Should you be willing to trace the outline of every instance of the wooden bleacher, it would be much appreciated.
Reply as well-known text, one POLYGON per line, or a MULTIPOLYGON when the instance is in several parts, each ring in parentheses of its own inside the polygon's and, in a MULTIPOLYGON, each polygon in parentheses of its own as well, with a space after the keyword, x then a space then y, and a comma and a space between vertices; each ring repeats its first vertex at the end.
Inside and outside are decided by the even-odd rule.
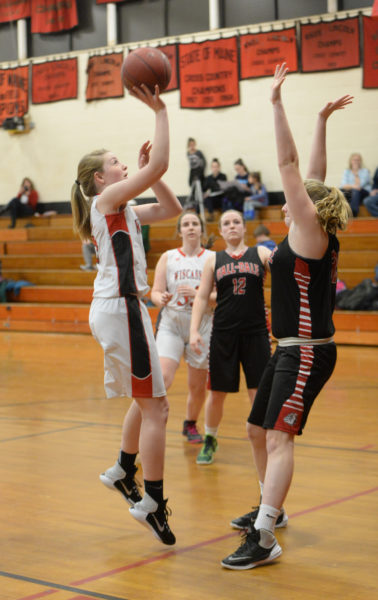
MULTIPOLYGON (((21 288, 19 295, 11 295, 8 302, 0 304, 0 330, 89 333, 88 315, 95 272, 86 272, 79 270, 83 260, 80 241, 72 232, 72 220, 70 215, 55 215, 48 217, 30 217, 18 220, 16 229, 8 229, 9 218, 0 217, 0 257, 3 277, 14 281, 25 280, 35 285, 21 288)), ((339 276, 350 289, 364 279, 373 277, 374 267, 378 260, 378 220, 364 216, 353 220, 346 231, 338 235, 340 242, 339 276)), ((335 338, 338 343, 347 344, 376 345, 378 341, 378 312, 360 312, 336 311, 334 318, 337 331, 335 338)), ((151 249, 148 254, 148 282, 152 284, 155 265, 162 252, 179 244, 175 231, 176 219, 150 226, 151 249)), ((281 207, 272 206, 261 210, 259 218, 247 224, 247 243, 251 245, 255 243, 252 233, 259 222, 263 222, 271 231, 271 237, 277 242, 281 241, 287 231, 281 217, 281 207)), ((207 233, 216 235, 214 249, 223 249, 223 243, 219 235, 216 223, 207 223, 207 233)), ((266 281, 266 303, 270 306, 270 274, 266 281)), ((150 308, 152 320, 156 319, 157 309, 150 308)))

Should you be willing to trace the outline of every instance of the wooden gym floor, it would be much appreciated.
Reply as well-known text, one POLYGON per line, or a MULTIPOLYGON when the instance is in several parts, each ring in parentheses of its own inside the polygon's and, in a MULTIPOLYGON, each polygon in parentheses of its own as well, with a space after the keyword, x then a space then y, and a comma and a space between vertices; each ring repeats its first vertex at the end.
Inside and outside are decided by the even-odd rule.
POLYGON ((182 364, 169 395, 171 411, 168 423, 165 488, 173 513, 170 522, 178 540, 174 548, 165 547, 130 517, 126 501, 100 484, 98 474, 114 463, 118 452, 122 418, 129 401, 124 399, 104 400, 102 352, 89 335, 18 333, 0 332, 0 409, 1 543, 0 600, 35 600, 47 597, 56 600, 130 600, 249 599, 270 600, 367 599, 377 598, 377 539, 378 455, 377 418, 378 401, 377 350, 371 347, 341 346, 335 374, 316 402, 304 434, 296 443, 296 466, 293 484, 285 505, 289 516, 289 526, 276 534, 284 551, 277 563, 249 571, 229 571, 221 569, 220 560, 238 546, 238 534, 228 526, 231 519, 250 510, 259 495, 244 424, 249 409, 244 386, 239 394, 228 396, 214 465, 198 467, 194 462, 199 447, 186 443, 180 432, 186 397, 186 370, 182 364))

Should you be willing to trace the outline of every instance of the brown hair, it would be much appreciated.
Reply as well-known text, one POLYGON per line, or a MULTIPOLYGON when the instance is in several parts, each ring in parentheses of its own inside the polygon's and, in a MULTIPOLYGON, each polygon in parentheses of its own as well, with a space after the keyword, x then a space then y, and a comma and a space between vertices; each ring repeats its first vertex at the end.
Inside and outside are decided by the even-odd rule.
POLYGON ((73 220, 73 225, 74 231, 78 233, 81 239, 87 240, 91 237, 90 210, 93 196, 97 195, 97 190, 95 185, 94 176, 96 171, 102 172, 103 168, 104 156, 108 151, 103 149, 93 151, 82 158, 79 163, 77 173, 77 177, 71 191, 71 201, 73 220))
POLYGON ((246 221, 243 214, 239 211, 234 209, 228 209, 222 213, 219 219, 218 223, 219 231, 221 228, 222 220, 225 214, 226 215, 228 213, 233 212, 238 214, 242 219, 244 226, 246 223, 246 221))
POLYGON ((257 226, 253 232, 253 236, 256 237, 262 235, 268 236, 270 235, 270 231, 265 225, 261 224, 257 226))
POLYGON ((324 231, 332 234, 336 234, 337 229, 343 230, 347 227, 348 220, 351 215, 351 209, 343 193, 337 187, 328 187, 319 180, 309 179, 304 181, 305 188, 316 208, 320 224, 324 231))
POLYGON ((180 215, 178 219, 176 227, 177 233, 181 233, 181 222, 184 216, 188 214, 190 214, 195 215, 198 219, 200 223, 201 227, 201 231, 203 234, 204 230, 204 224, 201 217, 195 211, 191 210, 184 210, 180 215))

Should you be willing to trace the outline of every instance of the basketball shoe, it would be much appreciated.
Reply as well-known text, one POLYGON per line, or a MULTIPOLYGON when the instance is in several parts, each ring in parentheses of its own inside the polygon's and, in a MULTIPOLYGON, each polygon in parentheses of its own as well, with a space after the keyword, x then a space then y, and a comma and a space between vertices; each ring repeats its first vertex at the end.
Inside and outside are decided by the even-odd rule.
POLYGON ((164 544, 169 545, 174 545, 176 541, 175 537, 168 524, 168 517, 171 513, 170 509, 166 506, 168 500, 165 500, 159 505, 149 494, 145 493, 143 499, 132 507, 129 510, 132 516, 143 525, 150 529, 155 537, 164 544))
POLYGON ((218 444, 216 438, 212 436, 207 434, 205 437, 204 443, 197 457, 196 462, 198 464, 210 464, 214 461, 213 456, 216 451, 218 444))
POLYGON ((199 432, 196 425, 196 422, 194 421, 185 420, 183 423, 183 427, 182 434, 183 435, 187 437, 188 442, 193 443, 202 443, 203 441, 202 435, 199 432))
POLYGON ((269 531, 264 529, 255 530, 253 526, 251 532, 246 532, 242 537, 242 542, 238 549, 221 561, 221 565, 226 568, 236 570, 242 570, 251 569, 264 564, 271 562, 282 554, 282 550, 273 534, 269 531))
POLYGON ((108 488, 119 491, 130 505, 132 506, 136 503, 141 501, 142 497, 138 488, 140 485, 134 477, 137 470, 137 466, 133 466, 133 470, 128 473, 124 470, 118 461, 117 461, 114 466, 108 469, 98 477, 108 488))
MULTIPOLYGON (((231 527, 241 530, 246 529, 250 531, 256 520, 258 515, 259 507, 254 507, 254 510, 240 517, 233 519, 230 523, 231 527)), ((286 527, 288 522, 288 517, 284 509, 282 509, 276 521, 275 528, 277 529, 286 527)))

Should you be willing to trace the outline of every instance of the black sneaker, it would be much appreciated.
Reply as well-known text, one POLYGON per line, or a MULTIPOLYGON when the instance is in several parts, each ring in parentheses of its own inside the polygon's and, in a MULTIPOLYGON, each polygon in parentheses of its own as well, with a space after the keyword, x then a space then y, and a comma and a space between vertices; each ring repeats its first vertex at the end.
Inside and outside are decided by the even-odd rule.
POLYGON ((130 473, 126 473, 117 460, 114 466, 108 469, 99 476, 101 481, 109 488, 118 490, 132 507, 136 503, 141 501, 142 497, 138 488, 140 485, 134 477, 137 471, 137 467, 134 465, 133 469, 130 473))
MULTIPOLYGON (((259 507, 254 507, 253 506, 254 510, 240 517, 233 519, 230 523, 231 527, 241 530, 246 529, 250 531, 256 520, 258 515, 259 507)), ((276 521, 275 528, 277 529, 286 527, 288 522, 288 517, 286 513, 283 509, 276 521)))
POLYGON ((251 569, 264 564, 271 562, 282 554, 282 550, 273 534, 269 531, 264 529, 256 530, 253 527, 251 532, 245 532, 242 538, 242 542, 239 548, 232 554, 221 561, 221 565, 226 568, 234 570, 242 570, 251 569))
POLYGON ((168 524, 168 517, 171 513, 170 509, 166 506, 168 500, 164 500, 163 503, 159 504, 146 493, 145 494, 142 500, 129 509, 132 516, 142 524, 151 530, 155 537, 164 544, 169 545, 175 545, 176 539, 168 524))

